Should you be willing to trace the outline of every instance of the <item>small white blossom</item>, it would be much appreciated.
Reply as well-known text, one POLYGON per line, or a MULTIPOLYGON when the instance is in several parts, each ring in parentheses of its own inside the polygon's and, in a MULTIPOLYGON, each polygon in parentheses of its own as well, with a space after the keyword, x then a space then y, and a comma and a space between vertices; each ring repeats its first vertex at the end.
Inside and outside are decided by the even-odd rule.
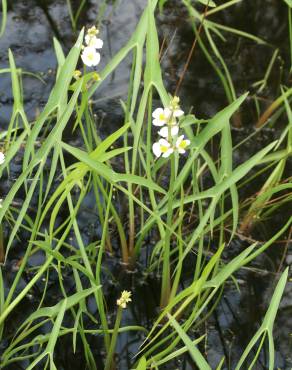
POLYGON ((183 114, 184 116, 184 111, 183 111, 180 109, 175 109, 173 112, 173 116, 177 118, 182 116, 183 114))
POLYGON ((0 165, 4 163, 5 161, 5 154, 2 152, 0 152, 0 165))
POLYGON ((162 157, 166 158, 170 156, 173 152, 173 149, 171 145, 168 141, 164 139, 160 139, 159 141, 153 144, 152 149, 156 157, 160 157, 162 154, 162 157))
POLYGON ((4 199, 0 199, 0 208, 4 207, 2 206, 3 200, 4 199))
POLYGON ((170 120, 171 114, 171 110, 168 108, 162 109, 164 108, 156 108, 152 114, 153 120, 153 125, 158 126, 162 126, 168 123, 169 118, 170 120))
POLYGON ((92 47, 96 49, 101 49, 103 46, 103 41, 95 36, 92 36, 88 34, 85 37, 85 41, 86 45, 92 47))
POLYGON ((184 135, 180 135, 182 136, 179 136, 176 142, 175 147, 177 148, 178 152, 182 154, 185 153, 185 149, 189 144, 190 146, 190 140, 186 139, 184 139, 184 135))
POLYGON ((96 66, 99 64, 100 60, 100 55, 96 50, 94 47, 88 46, 86 47, 85 47, 81 55, 82 60, 85 65, 90 67, 92 66, 96 66))
MULTIPOLYGON (((161 128, 158 132, 159 135, 163 137, 167 138, 169 134, 169 126, 165 126, 161 128)), ((170 130, 170 134, 172 137, 177 135, 179 131, 179 127, 176 125, 172 126, 171 126, 170 130)))
POLYGON ((127 303, 131 302, 133 300, 130 298, 132 294, 130 291, 123 290, 125 291, 122 291, 121 296, 117 301, 117 305, 124 309, 127 307, 127 303))

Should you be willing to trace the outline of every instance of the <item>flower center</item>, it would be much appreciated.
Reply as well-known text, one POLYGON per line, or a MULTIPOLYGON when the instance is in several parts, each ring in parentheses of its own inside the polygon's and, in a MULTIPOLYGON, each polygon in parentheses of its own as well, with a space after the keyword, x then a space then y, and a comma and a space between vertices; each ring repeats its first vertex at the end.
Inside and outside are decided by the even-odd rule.
POLYGON ((179 145, 180 148, 182 149, 186 148, 187 145, 186 140, 185 140, 181 141, 181 143, 179 145))
POLYGON ((164 114, 162 112, 159 116, 159 120, 162 121, 164 121, 166 119, 164 114))
POLYGON ((168 152, 167 151, 169 148, 167 146, 163 145, 162 144, 160 148, 162 153, 168 152))

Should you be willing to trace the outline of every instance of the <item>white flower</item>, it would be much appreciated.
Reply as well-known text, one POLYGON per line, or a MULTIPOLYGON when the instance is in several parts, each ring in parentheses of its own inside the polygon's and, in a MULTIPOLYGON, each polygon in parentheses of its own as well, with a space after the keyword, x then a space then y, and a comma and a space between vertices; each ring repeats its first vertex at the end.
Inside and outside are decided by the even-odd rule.
MULTIPOLYGON (((165 126, 161 128, 159 132, 158 130, 158 134, 163 137, 167 138, 169 134, 169 126, 165 126)), ((170 130, 170 134, 172 137, 177 135, 179 131, 179 127, 176 125, 172 126, 171 126, 170 130)))
POLYGON ((181 117, 184 113, 185 112, 180 109, 175 109, 173 112, 173 116, 177 118, 177 117, 181 117))
POLYGON ((86 47, 85 47, 81 55, 82 60, 84 64, 90 67, 92 66, 96 66, 99 64, 100 60, 100 55, 96 50, 94 47, 88 46, 86 47))
POLYGON ((162 126, 168 123, 168 121, 171 115, 171 110, 168 108, 162 109, 164 108, 156 108, 152 114, 153 119, 154 117, 153 124, 153 125, 158 126, 162 126))
POLYGON ((0 165, 4 163, 5 161, 5 154, 2 152, 0 152, 0 165))
POLYGON ((0 208, 4 207, 2 206, 3 200, 4 199, 0 199, 0 208))
POLYGON ((190 146, 190 140, 186 139, 184 139, 184 135, 180 135, 182 136, 179 136, 176 142, 175 147, 177 148, 178 152, 182 154, 185 153, 185 149, 189 144, 190 146))
POLYGON ((85 37, 85 41, 86 45, 87 45, 96 49, 101 49, 103 46, 103 41, 95 36, 92 36, 88 34, 85 37))
POLYGON ((162 154, 162 157, 166 158, 170 156, 173 152, 173 149, 168 141, 164 139, 160 139, 159 141, 153 144, 152 148, 153 152, 156 156, 156 157, 160 157, 162 154))

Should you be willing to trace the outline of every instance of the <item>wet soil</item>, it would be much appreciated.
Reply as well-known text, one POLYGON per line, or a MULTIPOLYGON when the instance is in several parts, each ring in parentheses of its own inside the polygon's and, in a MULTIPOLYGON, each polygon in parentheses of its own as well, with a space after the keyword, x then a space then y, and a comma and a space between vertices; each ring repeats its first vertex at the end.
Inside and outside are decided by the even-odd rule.
MULTIPOLYGON (((249 90, 251 95, 244 104, 233 130, 233 140, 235 145, 254 132, 258 118, 253 97, 256 92, 254 83, 261 80, 275 50, 279 52, 266 87, 257 95, 262 113, 279 94, 281 84, 287 85, 291 84, 287 19, 287 9, 283 1, 246 0, 212 18, 220 23, 249 32, 265 40, 267 44, 259 44, 250 40, 226 34, 226 42, 216 38, 217 45, 230 71, 237 95, 249 90)), ((8 18, 6 32, 0 40, 0 69, 8 67, 8 47, 12 50, 18 67, 37 76, 23 75, 24 103, 28 117, 33 120, 46 102, 55 78, 56 62, 52 38, 57 37, 67 53, 75 39, 65 1, 12 0, 9 4, 8 18)), ((211 366, 215 369, 223 355, 228 359, 223 369, 233 369, 247 343, 259 326, 268 306, 279 271, 292 263, 292 245, 285 235, 248 268, 244 269, 236 276, 239 282, 240 291, 231 283, 226 284, 220 303, 200 333, 206 331, 208 339, 201 350, 205 352, 211 366)), ((107 281, 104 291, 109 307, 114 307, 109 320, 114 321, 115 300, 121 289, 130 289, 134 291, 133 303, 123 319, 123 325, 141 325, 149 328, 157 315, 159 304, 159 276, 145 270, 148 246, 144 251, 144 257, 138 264, 136 270, 130 273, 125 272, 118 258, 107 257, 107 262, 111 275, 106 275, 107 281)), ((168 1, 163 14, 157 15, 160 37, 166 48, 163 57, 164 77, 170 92, 174 91, 184 66, 194 38, 189 17, 183 5, 178 1, 168 1)), ((185 109, 192 107, 198 117, 209 117, 229 103, 218 77, 197 45, 179 93, 185 109)), ((100 69, 125 44, 134 29, 147 0, 123 1, 110 1, 101 24, 101 37, 105 40, 100 69)), ((121 126, 124 117, 118 100, 126 96, 131 60, 126 60, 112 77, 103 85, 94 98, 94 109, 100 133, 104 137, 121 126)), ((292 368, 292 282, 288 281, 275 326, 276 368, 283 370, 292 368)), ((291 206, 285 204, 269 219, 259 222, 245 239, 238 237, 226 250, 223 258, 227 261, 235 256, 254 240, 262 241, 267 240, 285 223, 291 213, 291 206)), ((276 127, 265 128, 234 152, 235 165, 240 163, 279 136, 286 119, 279 119, 276 127)), ((85 369, 81 342, 76 353, 72 353, 72 337, 66 336, 59 341, 56 356, 57 369, 85 369)), ((135 354, 144 338, 140 333, 131 332, 120 335, 117 350, 118 369, 126 370, 130 368, 135 354)), ((19 324, 37 307, 44 287, 44 281, 40 281, 17 308, 9 321, 7 338, 14 333, 19 324)), ((98 239, 100 231, 90 193, 80 212, 79 220, 85 245, 98 239)), ((0 131, 8 126, 13 103, 10 75, 0 74, 0 131)), ((8 262, 3 268, 6 286, 10 286, 28 236, 24 232, 12 248, 8 262)), ((79 27, 92 24, 99 15, 100 1, 90 0, 80 15, 79 27)), ((1 179, 0 188, 2 194, 6 193, 21 169, 21 152, 12 165, 10 177, 1 179)), ((88 339, 98 367, 102 368, 104 354, 101 337, 93 336, 88 339)), ((52 271, 45 305, 55 304, 61 294, 58 282, 52 271)), ((241 200, 253 196, 265 179, 265 174, 240 191, 241 200)), ((195 369, 187 355, 182 361, 173 363, 171 368, 184 369, 195 369)), ((64 283, 67 292, 74 291, 74 283, 70 272, 64 272, 64 283)), ((40 252, 29 261, 30 267, 38 266, 45 257, 40 252)), ((257 369, 266 369, 268 363, 267 350, 260 358, 257 369)), ((193 261, 188 261, 185 270, 185 283, 191 274, 193 261)), ((24 369, 29 365, 25 362, 11 365, 7 369, 24 369)), ((20 291, 31 276, 27 271, 18 287, 20 291)), ((94 301, 89 301, 89 309, 94 315, 96 308, 94 301)), ((289 162, 286 171, 287 176, 292 173, 292 166, 289 162)), ((84 325, 89 329, 95 325, 89 320, 84 325)), ((4 350, 8 342, 4 340, 0 346, 0 350, 4 350)), ((73 8, 78 7, 78 1, 74 1, 73 8)), ((77 145, 79 138, 71 138, 77 145)))

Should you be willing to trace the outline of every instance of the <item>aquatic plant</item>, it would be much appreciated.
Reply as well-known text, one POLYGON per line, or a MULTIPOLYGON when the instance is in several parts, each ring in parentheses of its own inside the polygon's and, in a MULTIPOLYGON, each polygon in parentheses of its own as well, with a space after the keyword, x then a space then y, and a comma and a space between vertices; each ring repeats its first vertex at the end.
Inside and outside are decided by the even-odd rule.
MULTIPOLYGON (((289 121, 281 136, 240 163, 234 163, 230 121, 248 97, 247 93, 237 97, 227 69, 223 78, 219 70, 229 104, 209 119, 199 119, 193 114, 184 114, 176 93, 172 97, 165 88, 160 57, 160 47, 154 14, 158 1, 150 0, 131 38, 106 65, 99 74, 77 69, 80 58, 85 66, 94 67, 100 62, 99 49, 104 45, 95 26, 81 31, 75 44, 66 57, 58 40, 54 39, 58 65, 56 80, 44 109, 31 123, 26 117, 22 92, 22 72, 16 66, 13 54, 9 49, 9 68, 6 72, 11 74, 14 105, 8 129, 3 133, 5 157, 0 155, 0 175, 9 173, 10 166, 17 154, 23 152, 21 172, 12 184, 4 199, 0 210, 1 232, 0 254, 5 265, 24 231, 26 236, 17 265, 11 280, 5 279, 5 269, 0 266, 0 335, 7 343, 1 357, 1 369, 24 361, 26 369, 41 368, 57 369, 56 355, 58 345, 66 336, 72 338, 72 350, 84 351, 84 368, 97 369, 95 349, 105 352, 102 359, 106 370, 115 369, 115 353, 120 334, 134 330, 142 335, 140 350, 132 360, 131 367, 137 370, 158 368, 189 353, 193 364, 203 370, 211 368, 202 349, 204 338, 199 329, 220 302, 226 281, 236 282, 237 273, 265 251, 290 228, 292 217, 288 219, 272 237, 261 243, 251 242, 234 256, 228 258, 224 254, 242 226, 263 215, 263 209, 274 194, 291 189, 291 182, 281 183, 283 168, 292 152, 292 118, 289 97, 292 90, 283 87, 280 98, 289 121), (149 327, 128 324, 123 318, 136 303, 135 290, 129 287, 110 300, 106 290, 108 281, 115 278, 110 265, 114 258, 122 260, 118 267, 131 275, 140 262, 145 275, 154 273, 159 277, 160 295, 157 316, 149 327), (92 99, 104 82, 128 56, 132 56, 132 67, 126 102, 120 102, 125 119, 120 128, 102 139, 97 131, 92 108, 92 99), (256 201, 241 204, 239 193, 251 171, 256 175, 273 167, 256 201), (94 239, 89 241, 83 233, 80 216, 90 196, 99 230, 94 239), (10 334, 10 321, 22 302, 32 294, 37 288, 42 296, 10 334), (78 134, 83 146, 78 147, 66 141, 65 129, 78 134), (48 297, 51 279, 56 281, 58 297, 48 297), (218 156, 212 156, 210 146, 216 139, 220 147, 218 156), (188 276, 183 278, 186 263, 192 264, 188 276), (38 254, 42 259, 33 265, 31 261, 38 254), (6 229, 6 238, 1 237, 3 224, 6 229), (127 212, 121 211, 121 203, 127 212), (69 275, 71 283, 67 286, 69 275)), ((287 268, 281 275, 262 323, 243 352, 237 369, 248 359, 250 368, 255 364, 267 337, 269 346, 269 368, 274 369, 273 325, 288 276, 287 268), (258 342, 259 346, 254 357, 249 357, 251 350, 258 342)), ((220 33, 221 26, 206 20, 204 26, 210 43, 216 51, 209 31, 220 33)), ((193 18, 202 20, 202 16, 189 1, 183 1, 193 18)), ((208 55, 194 21, 194 31, 202 49, 208 55)), ((200 1, 217 9, 214 2, 200 1)), ((75 28, 78 17, 71 16, 75 28)), ((223 368, 224 357, 217 368, 223 368)), ((235 1, 220 6, 225 8, 235 1)), ((285 202, 292 198, 285 195, 285 202)))

